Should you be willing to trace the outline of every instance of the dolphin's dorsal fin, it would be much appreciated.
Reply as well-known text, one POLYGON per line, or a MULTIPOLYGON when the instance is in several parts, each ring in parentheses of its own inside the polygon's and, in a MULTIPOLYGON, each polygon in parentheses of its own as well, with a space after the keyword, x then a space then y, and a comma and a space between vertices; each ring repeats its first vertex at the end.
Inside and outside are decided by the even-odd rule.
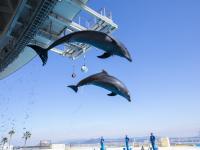
POLYGON ((108 75, 107 71, 103 70, 102 69, 102 73, 103 73, 108 75))

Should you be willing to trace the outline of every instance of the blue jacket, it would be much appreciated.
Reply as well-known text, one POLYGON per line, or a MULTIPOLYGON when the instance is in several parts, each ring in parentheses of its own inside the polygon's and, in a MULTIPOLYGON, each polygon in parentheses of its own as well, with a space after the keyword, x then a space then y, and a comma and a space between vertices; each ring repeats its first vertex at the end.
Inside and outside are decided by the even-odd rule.
POLYGON ((155 143, 155 136, 151 135, 150 137, 150 141, 151 143, 155 143))

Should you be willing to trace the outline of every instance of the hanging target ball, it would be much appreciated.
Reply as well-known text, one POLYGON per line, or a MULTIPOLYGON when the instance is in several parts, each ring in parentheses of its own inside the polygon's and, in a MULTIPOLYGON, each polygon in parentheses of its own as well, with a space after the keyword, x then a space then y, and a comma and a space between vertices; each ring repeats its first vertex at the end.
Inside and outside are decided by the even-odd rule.
POLYGON ((88 72, 88 67, 85 65, 84 64, 81 68, 81 71, 85 73, 88 72))
POLYGON ((73 78, 77 77, 76 76, 75 72, 74 74, 73 72, 71 76, 73 77, 71 78, 73 78))

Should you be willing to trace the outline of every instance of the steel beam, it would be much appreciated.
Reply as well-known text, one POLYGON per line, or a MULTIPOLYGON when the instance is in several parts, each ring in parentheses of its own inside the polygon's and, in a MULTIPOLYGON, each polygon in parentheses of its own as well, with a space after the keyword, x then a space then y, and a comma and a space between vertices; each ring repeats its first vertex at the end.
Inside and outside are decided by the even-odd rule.
POLYGON ((16 7, 15 12, 17 12, 10 24, 8 28, 8 31, 6 33, 7 36, 9 36, 12 30, 12 29, 15 25, 15 24, 17 21, 20 15, 20 13, 21 13, 23 9, 22 9, 25 5, 27 2, 27 0, 21 0, 18 4, 17 9, 16 7))
POLYGON ((53 13, 49 15, 49 18, 54 21, 60 23, 58 24, 62 24, 64 26, 68 26, 74 30, 76 31, 85 30, 86 30, 86 28, 76 23, 65 18, 61 16, 56 15, 58 14, 53 14, 53 13))
POLYGON ((70 1, 66 1, 69 3, 84 10, 95 17, 100 19, 111 25, 116 28, 118 28, 118 25, 113 22, 112 20, 107 17, 100 14, 89 7, 85 4, 79 0, 72 0, 70 1))

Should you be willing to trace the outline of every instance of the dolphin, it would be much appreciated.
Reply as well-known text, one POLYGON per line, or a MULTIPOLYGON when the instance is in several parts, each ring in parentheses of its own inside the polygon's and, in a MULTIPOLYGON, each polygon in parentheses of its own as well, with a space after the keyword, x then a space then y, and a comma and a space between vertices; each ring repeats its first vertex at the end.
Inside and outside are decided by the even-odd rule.
POLYGON ((78 42, 88 44, 105 51, 102 55, 96 57, 104 59, 109 57, 113 55, 115 55, 126 58, 128 60, 131 62, 132 60, 131 56, 127 48, 119 41, 115 39, 109 35, 103 32, 97 31, 87 30, 83 30, 85 31, 79 31, 68 34, 59 39, 54 42, 47 48, 46 49, 39 46, 30 44, 26 46, 30 47, 35 50, 36 53, 38 54, 42 61, 44 66, 46 64, 48 57, 48 51, 54 47, 55 47, 61 44, 65 43, 78 42))
POLYGON ((86 85, 95 85, 101 87, 110 91, 112 92, 106 95, 110 96, 114 96, 119 95, 125 98, 130 102, 131 102, 131 98, 129 92, 127 88, 121 81, 114 77, 110 75, 104 70, 102 72, 95 74, 85 78, 82 80, 76 85, 69 85, 68 87, 72 89, 76 92, 77 92, 79 87, 86 85))

